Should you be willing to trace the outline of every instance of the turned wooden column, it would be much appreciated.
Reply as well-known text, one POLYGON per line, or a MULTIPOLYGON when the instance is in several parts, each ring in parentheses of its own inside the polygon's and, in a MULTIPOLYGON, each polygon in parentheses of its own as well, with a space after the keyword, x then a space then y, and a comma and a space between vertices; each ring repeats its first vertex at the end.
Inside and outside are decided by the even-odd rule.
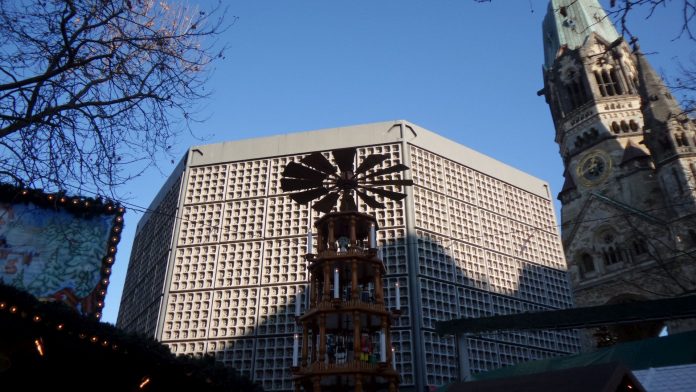
POLYGON ((361 344, 360 340, 361 336, 360 315, 357 311, 353 313, 354 338, 354 361, 358 361, 361 351, 361 344))
POLYGON ((328 248, 332 250, 336 250, 336 240, 334 231, 335 225, 334 219, 330 219, 328 223, 328 248))
POLYGON ((319 362, 324 363, 326 360, 326 314, 321 314, 319 322, 320 322, 319 329, 320 336, 319 351, 319 362))
POLYGON ((325 240, 323 237, 321 227, 317 227, 317 254, 320 254, 326 247, 325 240))
POLYGON ((317 346, 316 341, 317 333, 316 331, 318 330, 317 325, 313 325, 313 328, 311 336, 312 346, 311 360, 310 363, 313 363, 317 361, 317 346))
POLYGON ((374 272, 375 278, 374 276, 375 292, 375 299, 377 304, 384 304, 384 298, 383 293, 381 273, 381 269, 379 266, 375 266, 374 268, 374 272))
POLYGON ((302 367, 306 367, 307 365, 308 348, 309 340, 309 332, 308 334, 309 329, 307 323, 303 323, 302 327, 303 329, 303 338, 301 364, 302 367))
POLYGON ((331 281, 331 269, 329 264, 325 262, 324 267, 324 276, 323 295, 322 302, 325 301, 329 301, 331 297, 330 285, 331 281))
POLYGON ((356 220, 354 217, 351 217, 350 220, 350 229, 349 227, 350 242, 351 246, 357 246, 356 222, 356 220))
POLYGON ((355 388, 355 392, 362 392, 363 390, 362 382, 362 378, 360 374, 358 374, 357 376, 356 374, 355 388))
POLYGON ((355 301, 359 300, 358 283, 358 265, 356 261, 354 260, 351 264, 351 275, 352 273, 351 282, 351 299, 355 301))

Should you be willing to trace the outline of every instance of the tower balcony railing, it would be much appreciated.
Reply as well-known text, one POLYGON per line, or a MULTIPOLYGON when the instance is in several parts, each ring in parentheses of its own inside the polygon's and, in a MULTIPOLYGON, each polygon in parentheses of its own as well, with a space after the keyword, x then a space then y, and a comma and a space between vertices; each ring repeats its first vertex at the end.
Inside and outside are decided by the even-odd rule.
POLYGON ((306 314, 310 314, 314 311, 327 311, 340 309, 363 310, 374 312, 386 312, 385 304, 374 301, 364 301, 361 299, 354 299, 346 300, 342 298, 333 298, 318 301, 316 305, 309 308, 306 314))
POLYGON ((386 362, 372 362, 357 360, 351 360, 340 363, 334 362, 316 361, 305 366, 296 368, 296 373, 308 373, 315 374, 320 373, 329 374, 344 373, 367 372, 382 372, 388 370, 394 371, 386 362))
POLYGON ((312 259, 326 258, 349 257, 373 257, 377 255, 377 249, 373 248, 365 248, 357 246, 349 247, 345 250, 327 249, 322 250, 317 253, 312 255, 312 259))

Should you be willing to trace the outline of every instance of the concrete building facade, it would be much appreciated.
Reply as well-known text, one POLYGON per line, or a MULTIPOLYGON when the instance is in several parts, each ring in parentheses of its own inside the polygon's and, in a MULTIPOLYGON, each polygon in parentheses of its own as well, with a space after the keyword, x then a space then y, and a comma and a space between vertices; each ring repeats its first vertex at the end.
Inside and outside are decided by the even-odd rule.
POLYGON ((375 214, 379 225, 378 242, 387 272, 384 281, 386 307, 395 308, 395 283, 399 283, 402 315, 391 324, 401 390, 422 390, 427 385, 442 385, 473 373, 531 359, 544 358, 578 351, 577 339, 572 332, 542 331, 469 336, 458 341, 452 336, 439 337, 434 331, 435 321, 572 307, 565 261, 557 229, 550 190, 545 182, 405 121, 394 121, 192 147, 167 181, 138 225, 117 324, 121 328, 150 335, 166 344, 175 354, 212 354, 260 382, 266 390, 290 390, 293 335, 299 330, 294 317, 307 307, 306 285, 308 278, 304 258, 308 231, 318 214, 282 195, 279 181, 285 164, 315 151, 328 152, 336 148, 358 147, 358 162, 371 153, 390 154, 383 167, 402 162, 411 168, 405 174, 415 185, 404 189, 408 197, 398 202, 380 199, 388 208, 373 210, 359 202, 359 210, 375 214))
POLYGON ((551 0, 543 25, 545 59, 543 92, 550 107, 556 131, 556 139, 565 167, 565 183, 560 193, 563 241, 578 307, 682 295, 696 289, 696 268, 692 254, 696 249, 696 128, 634 42, 630 46, 617 31, 597 0, 551 0))

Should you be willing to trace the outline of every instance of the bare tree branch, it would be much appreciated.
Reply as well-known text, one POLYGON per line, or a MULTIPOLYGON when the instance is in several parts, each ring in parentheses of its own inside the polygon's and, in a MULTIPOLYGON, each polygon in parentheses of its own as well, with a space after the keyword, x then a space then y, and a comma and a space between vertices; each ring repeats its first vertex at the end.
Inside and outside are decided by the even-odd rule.
POLYGON ((224 24, 225 10, 219 5, 208 12, 179 4, 170 6, 165 1, 145 0, 0 0, 0 104, 0 181, 21 181, 30 186, 53 189, 89 186, 101 192, 111 192, 153 163, 162 154, 167 154, 174 139, 192 121, 197 102, 208 96, 203 87, 208 78, 211 62, 223 57, 222 50, 215 51, 215 38, 227 28, 224 24))

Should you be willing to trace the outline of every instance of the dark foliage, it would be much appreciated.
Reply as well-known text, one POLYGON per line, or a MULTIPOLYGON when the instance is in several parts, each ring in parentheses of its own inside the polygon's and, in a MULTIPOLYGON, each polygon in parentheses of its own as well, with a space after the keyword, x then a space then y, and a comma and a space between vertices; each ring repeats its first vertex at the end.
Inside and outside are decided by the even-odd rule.
POLYGON ((122 391, 262 391, 261 387, 233 369, 216 362, 212 357, 176 357, 163 345, 150 338, 126 333, 109 324, 100 323, 92 319, 80 316, 71 309, 59 303, 41 303, 31 295, 0 283, 0 382, 3 391, 32 391, 36 390, 79 391, 111 390, 122 391), (43 351, 43 355, 38 354, 37 340, 43 351))

